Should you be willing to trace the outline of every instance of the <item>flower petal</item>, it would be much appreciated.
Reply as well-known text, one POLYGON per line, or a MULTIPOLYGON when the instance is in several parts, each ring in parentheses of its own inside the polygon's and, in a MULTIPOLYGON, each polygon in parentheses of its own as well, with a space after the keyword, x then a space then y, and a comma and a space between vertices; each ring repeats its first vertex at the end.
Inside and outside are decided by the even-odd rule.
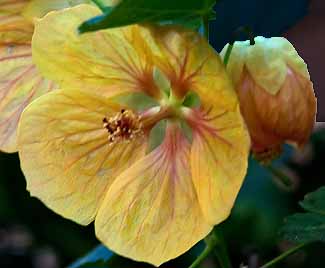
POLYGON ((55 10, 57 10, 70 7, 73 5, 85 2, 86 1, 79 0, 81 1, 75 0, 57 0, 53 1, 49 0, 29 0, 27 5, 23 11, 23 16, 27 18, 31 21, 33 21, 35 17, 36 18, 40 18, 47 14, 49 12, 55 10))
POLYGON ((22 13, 24 9, 28 4, 29 0, 0 0, 0 44, 14 43, 29 44, 31 40, 33 32, 33 26, 32 22, 23 17, 22 13))
POLYGON ((52 12, 36 23, 35 32, 33 39, 33 57, 43 74, 61 84, 63 88, 66 87, 80 89, 87 88, 96 91, 100 90, 105 93, 113 88, 122 89, 135 92, 140 91, 144 91, 150 95, 155 97, 159 93, 153 80, 153 67, 150 60, 145 54, 150 52, 138 49, 139 47, 143 48, 146 42, 142 35, 145 28, 137 26, 106 30, 88 34, 78 35, 77 30, 79 25, 86 20, 99 14, 101 12, 97 8, 90 5, 79 5, 79 6, 56 12, 52 12))
POLYGON ((217 224, 224 220, 229 215, 235 200, 246 174, 250 145, 249 136, 237 105, 236 109, 220 112, 212 109, 203 113, 203 111, 197 111, 192 116, 190 123, 193 129, 193 141, 191 151, 191 167, 193 180, 197 193, 201 208, 206 219, 210 224, 217 224))
POLYGON ((172 88, 177 96, 183 97, 190 89, 196 91, 201 97, 211 101, 213 104, 216 99, 216 93, 229 94, 228 88, 231 88, 231 83, 225 72, 224 66, 219 56, 203 37, 197 33, 184 28, 172 26, 163 26, 161 27, 150 27, 152 38, 159 48, 153 51, 155 63, 167 76, 171 80, 172 88))
POLYGON ((241 105, 241 111, 247 124, 252 140, 252 151, 259 157, 270 153, 275 149, 282 146, 283 143, 287 142, 301 147, 307 143, 311 134, 315 123, 316 105, 316 99, 314 94, 312 82, 289 67, 287 67, 285 80, 276 95, 271 94, 259 85, 248 71, 246 67, 243 68, 241 81, 237 89, 241 105))
MULTIPOLYGON (((28 4, 25 8, 22 15, 32 21, 36 18, 41 18, 49 12, 51 11, 58 10, 66 8, 75 6, 81 4, 86 4, 84 3, 90 4, 94 2, 91 0, 54 0, 56 1, 50 0, 24 0, 29 3, 28 4)), ((100 0, 107 6, 112 6, 116 5, 118 1, 116 0, 100 0)))
POLYGON ((55 88, 55 84, 42 78, 36 69, 36 67, 32 62, 31 48, 30 45, 9 45, 7 46, 0 46, 0 151, 13 152, 17 151, 17 147, 16 132, 21 113, 28 104, 36 98, 50 91, 55 88))
POLYGON ((37 99, 24 110, 21 120, 18 134, 19 144, 19 154, 21 161, 21 166, 27 181, 27 187, 31 194, 39 198, 49 207, 58 213, 81 224, 88 224, 93 220, 102 201, 104 195, 111 184, 119 173, 144 154, 146 143, 144 138, 138 138, 129 143, 124 143, 109 145, 107 131, 103 127, 103 118, 119 111, 121 107, 108 98, 75 90, 56 90, 37 99))
POLYGON ((186 139, 182 134, 179 127, 173 125, 168 127, 163 144, 137 162, 117 178, 110 188, 95 220, 95 227, 97 235, 104 244, 117 253, 136 260, 148 262, 158 266, 162 263, 178 256, 185 252, 197 242, 206 236, 212 228, 212 225, 207 224, 202 215, 198 202, 196 193, 192 182, 189 164, 190 147, 186 139))

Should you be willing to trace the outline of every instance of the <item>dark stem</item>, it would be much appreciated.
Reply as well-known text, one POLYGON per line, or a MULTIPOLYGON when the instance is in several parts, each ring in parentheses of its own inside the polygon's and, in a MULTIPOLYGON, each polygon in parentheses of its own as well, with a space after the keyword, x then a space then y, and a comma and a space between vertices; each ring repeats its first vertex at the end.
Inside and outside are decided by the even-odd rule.
POLYGON ((228 45, 226 53, 224 59, 224 64, 226 67, 229 61, 230 56, 234 45, 232 44, 234 43, 229 43, 229 45, 228 45))
POLYGON ((231 262, 229 256, 226 243, 222 232, 220 229, 220 227, 215 227, 213 231, 213 234, 215 238, 218 242, 216 245, 215 249, 214 247, 214 252, 216 256, 218 261, 221 268, 232 268, 231 262))
POLYGON ((266 169, 282 182, 285 186, 290 187, 292 186, 292 180, 279 169, 276 168, 270 164, 268 165, 263 165, 266 169))
POLYGON ((210 234, 209 236, 205 239, 206 245, 205 249, 203 251, 197 258, 189 267, 190 268, 195 268, 199 266, 213 251, 214 250, 217 243, 217 241, 209 239, 210 234))
POLYGON ((272 260, 268 262, 259 268, 266 268, 270 267, 286 258, 287 257, 295 253, 308 245, 310 245, 310 243, 304 243, 297 245, 297 246, 290 249, 280 255, 272 260))
POLYGON ((233 34, 234 38, 230 43, 231 44, 233 44, 236 38, 240 33, 244 33, 249 37, 250 45, 255 45, 255 39, 254 41, 255 37, 254 34, 252 30, 249 26, 242 26, 238 28, 233 34))

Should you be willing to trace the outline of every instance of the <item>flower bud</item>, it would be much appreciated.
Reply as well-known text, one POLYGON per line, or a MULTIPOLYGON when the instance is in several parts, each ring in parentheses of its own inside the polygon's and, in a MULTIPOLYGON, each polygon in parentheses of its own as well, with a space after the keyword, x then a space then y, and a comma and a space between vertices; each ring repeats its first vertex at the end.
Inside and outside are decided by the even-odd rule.
MULTIPOLYGON (((235 42, 227 66, 227 70, 232 79, 240 100, 241 111, 250 133, 252 141, 252 150, 259 160, 266 161, 270 160, 280 152, 283 143, 287 142, 295 145, 299 147, 303 146, 308 140, 313 128, 315 122, 316 108, 316 100, 313 89, 313 86, 305 63, 288 40, 278 37, 271 38, 255 37, 255 44, 251 45, 249 41, 239 42, 235 42)), ((229 45, 226 45, 220 54, 224 56, 229 45)))

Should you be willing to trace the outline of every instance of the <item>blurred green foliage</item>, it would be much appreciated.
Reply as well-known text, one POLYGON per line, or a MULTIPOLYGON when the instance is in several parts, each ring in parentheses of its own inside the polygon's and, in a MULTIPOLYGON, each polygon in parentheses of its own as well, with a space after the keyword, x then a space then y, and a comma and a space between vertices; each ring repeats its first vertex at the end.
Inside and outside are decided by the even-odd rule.
POLYGON ((282 236, 286 239, 294 242, 305 243, 317 241, 321 241, 325 242, 325 187, 321 187, 321 188, 314 192, 307 194, 302 202, 300 202, 300 206, 308 212, 304 213, 297 213, 286 218, 285 224, 281 229, 282 236))

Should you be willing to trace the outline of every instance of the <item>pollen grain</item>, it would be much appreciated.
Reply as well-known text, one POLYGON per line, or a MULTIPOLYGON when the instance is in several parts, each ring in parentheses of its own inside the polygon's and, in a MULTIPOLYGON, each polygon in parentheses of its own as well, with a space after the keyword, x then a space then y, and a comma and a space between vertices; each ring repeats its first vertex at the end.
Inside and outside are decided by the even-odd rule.
POLYGON ((130 110, 122 109, 120 112, 111 117, 105 117, 103 120, 103 127, 107 130, 108 134, 108 140, 111 145, 117 142, 129 142, 135 138, 143 135, 143 128, 141 120, 141 117, 130 110))

